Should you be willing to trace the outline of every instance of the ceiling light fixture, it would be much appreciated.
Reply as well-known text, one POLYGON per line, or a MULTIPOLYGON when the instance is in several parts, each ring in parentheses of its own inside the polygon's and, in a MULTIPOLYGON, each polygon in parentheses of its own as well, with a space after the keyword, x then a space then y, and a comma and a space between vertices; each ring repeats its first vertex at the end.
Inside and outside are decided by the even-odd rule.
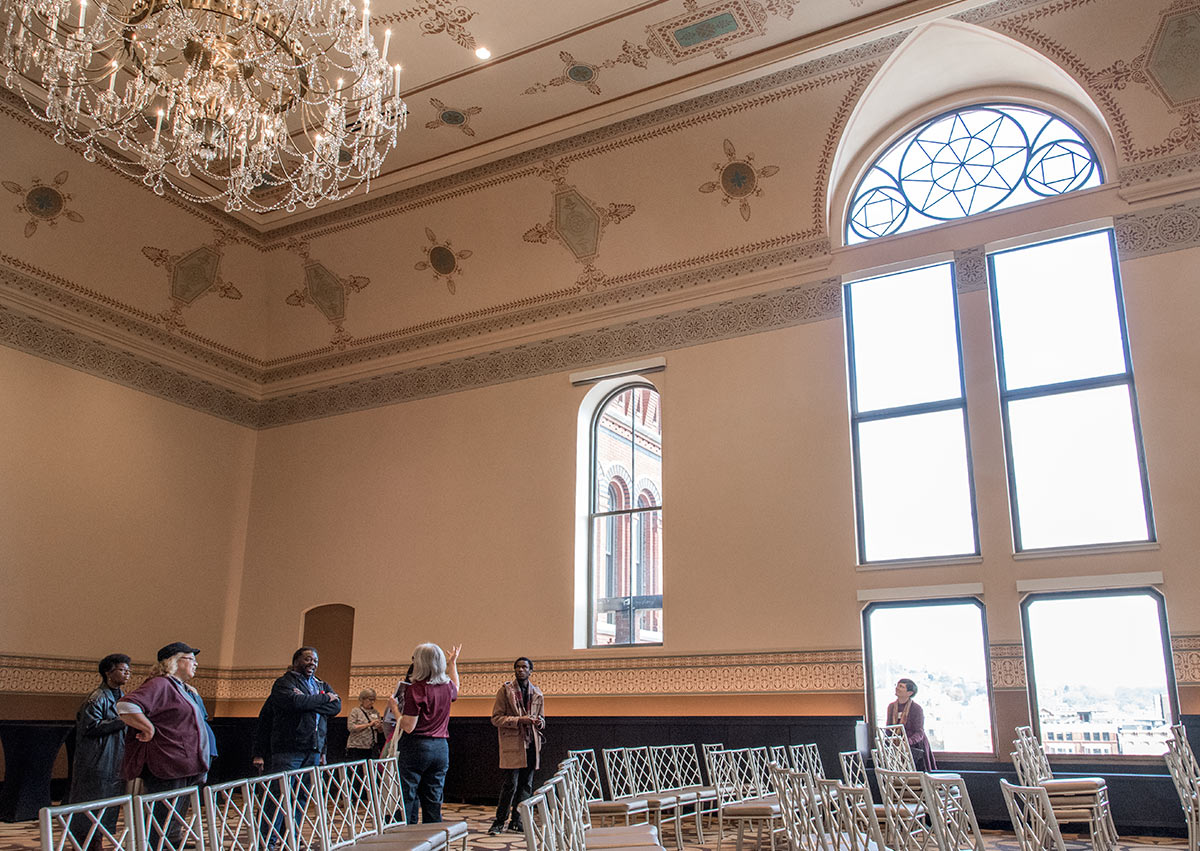
POLYGON ((475 53, 477 57, 482 60, 486 60, 490 58, 491 54, 490 50, 482 46, 476 49, 475 53))
POLYGON ((56 142, 78 144, 89 161, 102 157, 127 174, 136 175, 160 195, 169 187, 194 202, 224 202, 226 210, 289 210, 343 198, 378 175, 405 124, 407 109, 399 94, 400 66, 387 64, 392 31, 386 31, 381 50, 370 35, 369 0, 363 0, 361 19, 349 0, 99 0, 0 0, 0 73, 6 86, 20 94, 35 117, 54 126, 56 142))

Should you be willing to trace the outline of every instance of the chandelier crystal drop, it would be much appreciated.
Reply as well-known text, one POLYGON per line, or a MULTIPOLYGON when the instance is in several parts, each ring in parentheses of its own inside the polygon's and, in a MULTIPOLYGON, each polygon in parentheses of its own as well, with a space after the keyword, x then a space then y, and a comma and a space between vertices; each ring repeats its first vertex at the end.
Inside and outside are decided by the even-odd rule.
POLYGON ((390 29, 378 49, 370 33, 369 0, 363 0, 362 12, 342 0, 0 0, 0 70, 6 88, 18 92, 34 115, 55 127, 55 141, 80 145, 87 161, 102 157, 124 173, 138 176, 159 195, 168 188, 195 202, 223 201, 227 211, 293 209, 345 197, 377 176, 405 123, 407 110, 399 94, 400 65, 389 65, 390 29))

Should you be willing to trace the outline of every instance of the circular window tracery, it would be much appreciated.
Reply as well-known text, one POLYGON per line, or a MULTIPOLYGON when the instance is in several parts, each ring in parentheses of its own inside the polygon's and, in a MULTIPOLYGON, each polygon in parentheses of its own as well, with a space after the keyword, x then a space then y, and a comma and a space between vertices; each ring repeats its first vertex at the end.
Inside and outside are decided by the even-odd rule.
POLYGON ((870 168, 852 198, 846 228, 846 242, 850 244, 917 229, 1100 184, 1102 179, 1096 156, 1082 135, 1063 120, 1036 108, 1013 105, 978 105, 940 115, 910 131, 885 151, 870 168))

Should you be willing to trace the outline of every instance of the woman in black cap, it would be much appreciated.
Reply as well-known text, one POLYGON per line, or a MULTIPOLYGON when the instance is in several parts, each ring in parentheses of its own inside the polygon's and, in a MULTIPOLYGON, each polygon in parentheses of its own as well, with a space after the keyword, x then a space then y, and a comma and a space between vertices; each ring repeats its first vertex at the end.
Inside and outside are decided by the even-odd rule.
MULTIPOLYGON (((208 770, 210 755, 209 729, 196 699, 197 693, 188 683, 195 675, 197 650, 182 642, 173 642, 160 649, 150 678, 135 690, 125 695, 115 706, 120 718, 130 729, 126 741, 123 775, 127 780, 141 780, 146 794, 187 788, 202 781, 208 770)), ((168 831, 168 839, 174 847, 179 837, 170 833, 180 830, 178 820, 171 819, 173 831, 168 831)), ((156 821, 165 820, 156 814, 156 821)))

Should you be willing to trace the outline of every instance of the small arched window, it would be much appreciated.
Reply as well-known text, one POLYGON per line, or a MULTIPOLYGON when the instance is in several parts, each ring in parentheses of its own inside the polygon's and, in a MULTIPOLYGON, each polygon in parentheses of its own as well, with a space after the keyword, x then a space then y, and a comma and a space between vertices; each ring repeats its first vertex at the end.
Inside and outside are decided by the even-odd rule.
POLYGON ((908 132, 884 151, 869 168, 852 197, 846 221, 846 244, 853 244, 1099 185, 1103 179, 1095 152, 1079 131, 1058 117, 1034 107, 1005 104, 974 105, 937 116, 908 132))
POLYGON ((662 642, 662 446, 658 391, 646 384, 626 384, 615 389, 597 406, 591 429, 591 478, 589 514, 589 645, 657 644, 662 642), (638 482, 636 497, 630 485, 638 482))

